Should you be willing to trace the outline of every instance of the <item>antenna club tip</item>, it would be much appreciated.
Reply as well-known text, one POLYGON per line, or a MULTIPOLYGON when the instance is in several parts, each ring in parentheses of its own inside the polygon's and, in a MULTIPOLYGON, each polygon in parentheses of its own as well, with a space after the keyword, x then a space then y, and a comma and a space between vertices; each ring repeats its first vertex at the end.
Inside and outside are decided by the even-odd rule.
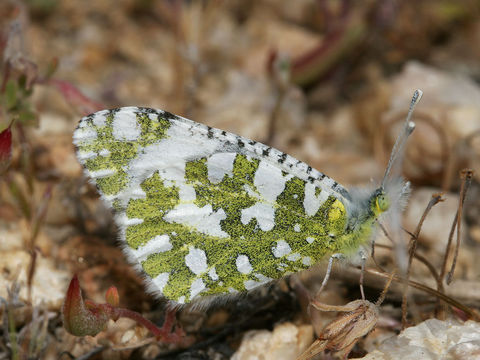
POLYGON ((419 89, 416 89, 414 93, 412 98, 412 102, 413 104, 417 104, 421 99, 423 95, 423 91, 419 89))

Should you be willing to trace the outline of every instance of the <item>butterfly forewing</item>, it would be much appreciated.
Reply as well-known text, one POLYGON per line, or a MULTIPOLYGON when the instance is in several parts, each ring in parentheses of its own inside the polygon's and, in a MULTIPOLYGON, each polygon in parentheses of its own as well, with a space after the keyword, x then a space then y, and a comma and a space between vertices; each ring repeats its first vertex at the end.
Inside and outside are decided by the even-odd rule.
POLYGON ((345 231, 347 218, 345 207, 349 196, 345 189, 332 180, 304 163, 268 146, 158 110, 132 107, 94 113, 82 119, 74 135, 78 158, 106 202, 116 210, 116 222, 129 259, 139 264, 148 277, 148 284, 151 289, 178 303, 187 303, 207 296, 233 293, 252 289, 273 279, 307 268, 339 249, 334 239, 345 231))

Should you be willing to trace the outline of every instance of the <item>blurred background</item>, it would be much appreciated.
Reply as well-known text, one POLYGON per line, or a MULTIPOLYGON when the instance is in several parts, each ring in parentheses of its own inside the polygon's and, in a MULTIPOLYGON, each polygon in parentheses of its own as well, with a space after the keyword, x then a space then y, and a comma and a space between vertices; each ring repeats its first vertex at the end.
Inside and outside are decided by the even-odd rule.
MULTIPOLYGON (((78 273, 85 297, 101 303, 109 285, 118 286, 121 305, 140 312, 161 325, 164 304, 146 294, 139 276, 129 267, 116 243, 116 231, 110 211, 99 202, 95 189, 89 186, 76 159, 70 137, 80 117, 101 109, 132 105, 158 108, 271 145, 320 170, 347 187, 369 185, 381 179, 390 151, 404 119, 414 90, 420 87, 425 94, 413 117, 418 126, 408 145, 403 172, 414 188, 402 226, 413 233, 433 193, 443 193, 443 201, 434 207, 423 224, 417 248, 439 273, 453 260, 445 251, 456 213, 468 187, 461 215, 461 242, 454 282, 443 290, 463 303, 478 307, 480 296, 480 266, 478 260, 480 241, 478 172, 464 182, 459 172, 463 169, 479 170, 480 152, 480 2, 474 0, 440 1, 259 0, 205 1, 101 0, 93 2, 66 0, 0 1, 0 51, 2 61, 0 91, 0 131, 11 131, 11 152, 0 135, 0 294, 4 301, 0 310, 5 326, 0 332, 0 359, 28 354, 29 358, 68 358, 89 354, 89 358, 230 358, 245 359, 256 351, 278 359, 296 358, 310 344, 328 320, 310 314, 287 283, 279 283, 276 290, 265 290, 268 301, 252 299, 206 313, 184 311, 176 316, 196 347, 141 343, 150 335, 132 322, 120 320, 96 338, 76 338, 66 333, 61 326, 60 310, 72 273, 78 273), (14 314, 15 323, 7 323, 6 314, 14 314)), ((399 332, 401 292, 393 290, 388 313, 389 329, 369 337, 354 349, 357 356, 365 355, 385 337, 399 332)), ((358 298, 358 275, 335 271, 329 303, 342 304, 358 298)), ((409 316, 411 325, 434 316, 435 297, 417 294, 416 316, 409 316)), ((423 266, 411 268, 414 279, 435 287, 431 272, 423 266)), ((385 284, 377 279, 365 284, 373 302, 385 284)), ((322 273, 301 274, 307 287, 318 288, 322 273)), ((378 252, 388 266, 391 256, 378 252)))

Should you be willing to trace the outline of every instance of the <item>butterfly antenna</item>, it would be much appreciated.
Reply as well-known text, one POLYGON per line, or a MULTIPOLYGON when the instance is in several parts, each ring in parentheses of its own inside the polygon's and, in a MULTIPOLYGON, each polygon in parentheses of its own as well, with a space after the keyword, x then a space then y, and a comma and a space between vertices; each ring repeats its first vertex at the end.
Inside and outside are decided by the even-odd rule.
POLYGON ((417 89, 414 93, 411 101, 409 110, 406 118, 403 132, 398 136, 393 147, 389 161, 381 184, 381 188, 384 189, 387 178, 396 159, 401 152, 410 134, 414 131, 415 127, 415 123, 411 119, 415 107, 418 103, 422 97, 423 93, 421 90, 417 89))

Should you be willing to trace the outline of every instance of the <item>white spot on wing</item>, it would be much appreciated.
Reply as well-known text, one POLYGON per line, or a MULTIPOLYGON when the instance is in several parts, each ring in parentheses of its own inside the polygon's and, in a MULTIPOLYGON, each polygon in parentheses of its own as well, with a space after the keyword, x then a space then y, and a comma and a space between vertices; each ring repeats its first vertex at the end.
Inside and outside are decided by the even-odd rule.
POLYGON ((288 243, 284 240, 278 240, 277 243, 276 247, 273 247, 272 250, 275 257, 279 258, 287 255, 292 251, 291 248, 288 243))
POLYGON ((282 175, 282 171, 279 167, 274 166, 266 161, 260 161, 258 168, 255 174, 254 183, 255 186, 260 193, 264 199, 272 203, 276 201, 277 197, 282 193, 285 188, 285 183, 288 179, 282 175))
POLYGON ((164 215, 163 219, 168 222, 173 223, 178 223, 194 227, 197 230, 205 234, 225 238, 230 236, 220 228, 220 221, 226 219, 226 215, 223 209, 220 209, 214 212, 210 203, 200 208, 196 205, 192 203, 188 203, 186 204, 180 204, 164 215))
POLYGON ((144 199, 146 198, 146 194, 144 190, 140 188, 135 188, 137 189, 132 189, 131 194, 131 198, 136 199, 144 199))
POLYGON ((301 255, 297 253, 291 253, 293 254, 289 254, 286 258, 288 259, 286 260, 292 261, 296 261, 300 259, 301 257, 301 255))
POLYGON ((312 259, 309 257, 307 256, 302 258, 302 263, 307 266, 313 265, 312 264, 312 259))
POLYGON ((255 276, 258 279, 263 282, 268 282, 272 280, 273 280, 273 279, 266 276, 262 274, 258 273, 256 273, 255 276))
POLYGON ((204 251, 198 248, 190 247, 189 252, 185 257, 185 264, 195 275, 199 275, 207 271, 208 266, 207 265, 207 259, 206 255, 204 251))
POLYGON ((128 227, 129 226, 142 224, 144 221, 144 219, 136 218, 128 218, 126 214, 124 213, 123 213, 116 216, 116 223, 120 226, 128 227))
POLYGON ((301 230, 301 226, 299 224, 295 224, 294 229, 295 232, 300 232, 301 230))
POLYGON ((179 198, 181 202, 193 202, 196 198, 196 193, 194 187, 189 185, 181 184, 179 187, 179 198))
POLYGON ((110 155, 111 152, 107 149, 102 149, 99 151, 99 155, 105 157, 109 155, 110 155))
POLYGON ((165 272, 160 274, 154 278, 152 279, 153 283, 157 286, 160 292, 163 292, 163 289, 167 283, 169 278, 169 273, 165 272))
POLYGON ((239 272, 243 274, 249 274, 253 269, 250 263, 248 256, 241 254, 236 259, 236 265, 239 272))
POLYGON ((268 231, 274 228, 274 208, 269 204, 258 202, 251 207, 241 210, 241 222, 244 224, 248 224, 253 218, 257 219, 259 226, 262 231, 268 231))
POLYGON ((92 151, 88 152, 79 152, 77 155, 77 156, 80 161, 84 161, 89 159, 94 158, 97 156, 97 153, 92 151))
POLYGON ((104 127, 106 124, 106 118, 109 112, 108 110, 102 110, 104 111, 100 111, 94 114, 92 121, 93 124, 98 127, 104 127))
POLYGON ((244 284, 246 290, 250 290, 262 285, 263 284, 254 280, 246 280, 245 279, 244 284))
POLYGON ((315 239, 312 237, 307 237, 306 240, 309 244, 313 243, 315 239))
POLYGON ((160 253, 168 251, 172 249, 172 245, 169 240, 170 240, 168 235, 158 235, 152 239, 142 246, 135 250, 132 249, 132 252, 139 262, 141 262, 145 260, 152 254, 160 253))
POLYGON ((216 270, 215 267, 213 267, 209 270, 208 274, 210 278, 214 281, 217 281, 219 278, 217 272, 216 274, 216 270))
POLYGON ((233 177, 233 166, 235 158, 237 154, 235 153, 216 153, 209 157, 207 160, 208 177, 209 181, 216 184, 221 182, 225 174, 233 177))
POLYGON ((316 197, 315 192, 316 186, 308 182, 305 185, 305 190, 304 205, 305 211, 308 216, 314 216, 320 207, 327 199, 329 195, 327 191, 321 188, 320 194, 316 197))
POLYGON ((80 146, 84 145, 84 142, 94 140, 97 138, 97 131, 91 127, 80 127, 75 130, 75 131, 73 135, 73 143, 78 146, 80 146))
POLYGON ((205 285, 202 279, 200 278, 196 278, 191 285, 190 290, 190 300, 194 299, 193 298, 204 290, 205 290, 205 285))
POLYGON ((94 178, 102 178, 114 175, 116 172, 116 170, 114 169, 101 169, 103 170, 92 171, 88 171, 88 173, 89 177, 94 178))
POLYGON ((243 187, 245 191, 249 196, 259 199, 261 199, 259 194, 254 191, 248 184, 245 184, 243 187))
POLYGON ((132 112, 130 113, 123 112, 115 113, 112 128, 112 132, 115 139, 123 141, 125 140, 129 141, 133 141, 137 140, 141 133, 141 129, 138 123, 136 118, 136 114, 132 112))
POLYGON ((244 285, 246 290, 250 290, 269 282, 272 280, 271 278, 267 277, 262 274, 255 274, 255 275, 259 281, 252 280, 248 280, 244 281, 244 285))

